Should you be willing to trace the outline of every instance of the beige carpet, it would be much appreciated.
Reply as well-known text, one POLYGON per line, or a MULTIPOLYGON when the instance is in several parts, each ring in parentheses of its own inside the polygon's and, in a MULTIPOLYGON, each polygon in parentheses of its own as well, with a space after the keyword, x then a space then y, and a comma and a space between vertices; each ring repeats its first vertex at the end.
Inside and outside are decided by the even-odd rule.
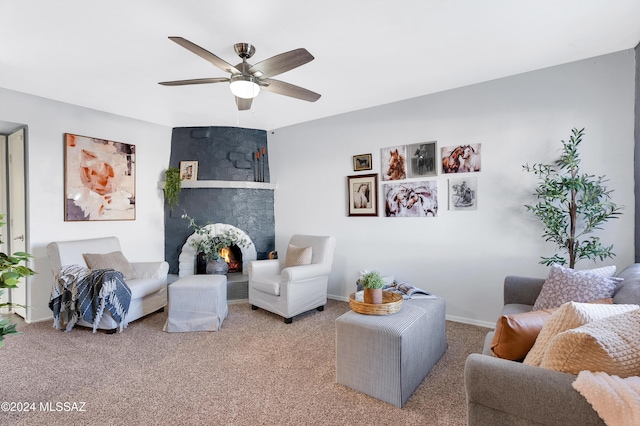
POLYGON ((469 353, 479 352, 487 329, 458 323, 447 322, 448 351, 401 409, 335 383, 335 319, 349 309, 348 303, 330 300, 323 312, 313 311, 295 318, 293 324, 285 325, 281 318, 262 310, 252 311, 247 303, 229 305, 229 315, 219 332, 165 333, 162 329, 167 313, 158 313, 134 322, 122 333, 107 335, 102 332, 94 334, 87 328, 77 328, 68 333, 53 329, 50 322, 18 326, 22 334, 5 338, 5 347, 0 349, 3 364, 0 401, 35 403, 35 412, 0 412, 0 424, 43 425, 99 424, 125 425, 146 424, 283 425, 360 425, 383 424, 424 425, 466 425, 466 407, 463 380, 464 361, 469 353), (56 403, 84 404, 84 412, 40 411, 47 403, 56 410, 56 403))

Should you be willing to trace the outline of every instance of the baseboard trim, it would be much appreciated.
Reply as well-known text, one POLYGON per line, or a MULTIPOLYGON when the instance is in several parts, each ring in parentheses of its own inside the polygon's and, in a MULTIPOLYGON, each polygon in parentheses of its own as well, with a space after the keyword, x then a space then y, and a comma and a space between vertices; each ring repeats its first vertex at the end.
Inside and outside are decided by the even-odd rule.
POLYGON ((483 321, 461 317, 456 316, 446 315, 446 320, 461 323, 478 326, 490 329, 494 329, 496 324, 495 322, 491 322, 483 321))

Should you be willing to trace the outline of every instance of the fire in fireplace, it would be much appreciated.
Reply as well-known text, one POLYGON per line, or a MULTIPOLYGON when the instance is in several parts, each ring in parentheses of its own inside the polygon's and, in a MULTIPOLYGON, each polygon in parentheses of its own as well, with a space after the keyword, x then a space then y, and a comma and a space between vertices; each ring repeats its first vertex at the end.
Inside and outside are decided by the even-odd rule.
POLYGON ((242 272, 242 253, 240 249, 237 245, 233 245, 230 247, 224 248, 220 250, 220 254, 222 258, 224 258, 229 268, 228 272, 231 273, 238 272, 242 272))

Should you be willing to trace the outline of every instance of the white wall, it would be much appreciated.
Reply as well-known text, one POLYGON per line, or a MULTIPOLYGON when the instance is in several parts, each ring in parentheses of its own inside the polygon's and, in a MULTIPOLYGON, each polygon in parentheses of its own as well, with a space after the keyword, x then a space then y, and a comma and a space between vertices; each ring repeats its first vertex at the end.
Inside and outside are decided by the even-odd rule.
POLYGON ((28 321, 36 321, 52 317, 48 305, 53 278, 46 253, 46 246, 50 241, 79 239, 114 235, 119 237, 125 256, 131 261, 147 261, 164 259, 164 220, 162 191, 157 188, 157 184, 168 164, 171 140, 171 128, 157 125, 37 97, 0 88, 0 120, 26 124, 28 128, 28 180, 29 252, 35 256, 30 266, 38 273, 27 284, 28 321), (136 145, 136 221, 114 221, 64 222, 63 153, 63 133, 71 133, 128 143, 136 145))
MULTIPOLYGON (((543 242, 541 225, 522 205, 534 202, 532 195, 536 182, 533 176, 521 170, 524 163, 554 162, 561 147, 560 139, 568 139, 572 127, 587 128, 581 149, 583 172, 608 176, 614 202, 626 206, 622 217, 606 224, 601 236, 605 244, 613 244, 617 257, 598 264, 614 264, 621 269, 634 261, 634 163, 634 51, 628 50, 613 54, 351 113, 284 128, 269 133, 271 180, 276 183, 276 247, 285 254, 287 240, 294 233, 329 234, 337 236, 337 251, 328 291, 332 297, 345 300, 354 289, 358 273, 361 269, 375 269, 446 297, 448 318, 490 326, 494 324, 502 305, 502 287, 505 274, 546 277, 548 269, 538 263, 541 255, 553 255, 554 247, 543 242), (380 173, 380 148, 435 140, 438 147, 482 143, 482 171, 478 174, 478 211, 447 211, 447 175, 437 175, 440 206, 438 218, 385 218, 382 204, 380 217, 347 217, 346 175, 353 175, 352 155, 373 153, 374 173, 380 173)), ((583 261, 576 266, 580 269, 592 268, 594 263, 583 261)))
MULTIPOLYGON (((553 254, 553 248, 541 241, 542 227, 522 206, 533 201, 534 178, 520 169, 523 163, 554 161, 562 139, 568 138, 572 127, 587 127, 581 153, 585 172, 608 175, 615 202, 626 206, 622 218, 608 223, 601 235, 605 243, 613 244, 618 257, 603 263, 623 267, 633 262, 633 219, 634 215, 633 174, 634 54, 629 50, 592 59, 276 130, 269 138, 271 177, 276 183, 276 247, 282 254, 292 233, 333 234, 339 243, 329 289, 330 296, 346 300, 361 269, 376 269, 446 297, 448 318, 486 325, 493 325, 502 303, 502 282, 506 274, 545 276, 548 269, 538 264, 539 256, 553 254), (373 153, 374 172, 379 173, 380 149, 388 146, 438 140, 438 147, 482 142, 482 170, 478 175, 478 211, 453 212, 446 209, 447 175, 437 175, 440 209, 438 218, 346 217, 346 175, 352 175, 352 155, 373 153)), ((121 117, 0 88, 0 120, 28 124, 30 251, 35 257, 31 265, 38 273, 28 284, 29 321, 50 318, 48 304, 52 279, 45 247, 50 241, 117 235, 120 239, 126 256, 133 261, 157 260, 164 257, 163 198, 156 185, 169 161, 171 128, 121 117), (63 222, 63 136, 66 132, 137 144, 137 216, 135 221, 101 222, 63 222)), ((593 264, 582 262, 577 267, 588 268, 593 264)))

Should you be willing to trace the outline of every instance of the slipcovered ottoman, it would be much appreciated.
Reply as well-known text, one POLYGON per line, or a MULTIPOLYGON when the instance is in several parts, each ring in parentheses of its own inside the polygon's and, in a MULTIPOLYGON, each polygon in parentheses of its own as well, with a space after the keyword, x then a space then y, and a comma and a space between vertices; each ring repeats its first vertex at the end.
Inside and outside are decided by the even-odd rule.
POLYGON ((169 332, 212 331, 219 330, 228 313, 227 298, 227 275, 192 275, 180 279, 169 285, 168 317, 163 330, 169 332))
POLYGON ((350 311, 336 319, 336 382, 401 408, 446 350, 445 300, 440 297, 429 299, 404 300, 401 310, 395 314, 379 316, 365 315, 350 311))

